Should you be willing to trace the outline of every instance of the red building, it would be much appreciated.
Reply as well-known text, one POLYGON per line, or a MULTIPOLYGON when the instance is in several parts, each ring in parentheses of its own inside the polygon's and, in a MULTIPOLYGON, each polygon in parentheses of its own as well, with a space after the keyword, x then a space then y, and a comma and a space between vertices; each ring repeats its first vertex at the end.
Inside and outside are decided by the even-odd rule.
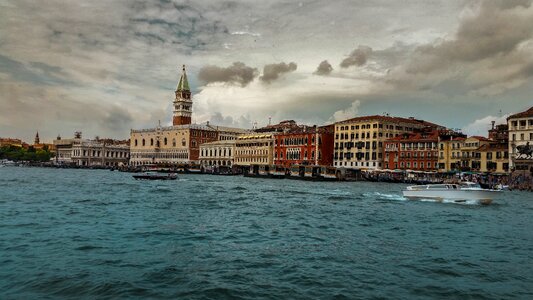
POLYGON ((384 169, 407 169, 423 171, 438 171, 438 151, 439 131, 435 130, 430 131, 413 133, 406 133, 393 138, 389 139, 384 142, 384 169))
POLYGON ((296 164, 309 165, 316 165, 331 166, 333 163, 334 125, 328 125, 320 127, 315 126, 311 127, 304 126, 300 126, 289 131, 279 133, 275 135, 274 160, 274 164, 289 167, 296 164))

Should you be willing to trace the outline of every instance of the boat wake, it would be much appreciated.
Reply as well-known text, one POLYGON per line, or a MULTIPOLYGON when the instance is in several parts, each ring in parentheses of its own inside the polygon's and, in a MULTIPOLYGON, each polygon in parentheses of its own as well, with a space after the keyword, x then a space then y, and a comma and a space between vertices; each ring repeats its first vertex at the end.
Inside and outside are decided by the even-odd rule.
POLYGON ((389 194, 377 192, 373 192, 375 193, 364 193, 363 195, 364 197, 371 198, 379 200, 387 200, 402 201, 406 201, 409 200, 401 195, 395 194, 389 194))
POLYGON ((391 194, 376 192, 372 193, 366 193, 362 194, 363 197, 378 200, 402 201, 413 201, 426 202, 439 203, 448 204, 471 205, 483 205, 480 200, 474 199, 467 200, 447 199, 439 199, 425 198, 411 199, 404 197, 400 194, 391 194))
POLYGON ((469 205, 475 205, 475 206, 479 205, 483 205, 483 203, 481 203, 481 200, 473 199, 466 200, 448 199, 428 199, 423 198, 415 200, 412 201, 430 202, 439 203, 450 204, 469 205))

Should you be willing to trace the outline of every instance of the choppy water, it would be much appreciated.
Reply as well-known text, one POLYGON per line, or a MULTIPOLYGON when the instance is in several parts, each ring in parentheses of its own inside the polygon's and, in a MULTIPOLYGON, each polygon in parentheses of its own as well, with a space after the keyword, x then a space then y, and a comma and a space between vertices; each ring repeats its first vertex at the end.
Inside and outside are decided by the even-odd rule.
POLYGON ((491 206, 410 201, 401 197, 402 185, 366 183, 323 183, 200 175, 181 175, 178 181, 158 182, 136 181, 127 173, 90 170, 67 170, 0 167, 0 299, 68 298, 186 298, 190 299, 259 298, 339 299, 348 298, 380 298, 411 299, 415 298, 472 299, 533 298, 533 198, 531 193, 507 192, 491 206))

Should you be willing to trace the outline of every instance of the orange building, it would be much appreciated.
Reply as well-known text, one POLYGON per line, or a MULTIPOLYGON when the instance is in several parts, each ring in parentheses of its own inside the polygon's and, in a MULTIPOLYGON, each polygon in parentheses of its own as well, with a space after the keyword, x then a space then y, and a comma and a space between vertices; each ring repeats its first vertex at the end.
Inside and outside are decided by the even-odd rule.
POLYGON ((311 127, 303 126, 299 126, 290 131, 279 133, 275 135, 274 164, 289 167, 296 164, 311 165, 316 165, 331 166, 333 162, 334 130, 334 124, 320 127, 315 126, 311 127))

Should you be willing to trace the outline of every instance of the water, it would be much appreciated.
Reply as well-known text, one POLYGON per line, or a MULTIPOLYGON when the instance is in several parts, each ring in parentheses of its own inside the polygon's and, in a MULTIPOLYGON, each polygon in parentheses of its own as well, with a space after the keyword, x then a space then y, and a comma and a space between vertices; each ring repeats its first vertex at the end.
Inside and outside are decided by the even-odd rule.
POLYGON ((490 206, 412 201, 400 197, 403 185, 368 183, 324 183, 201 175, 181 175, 178 181, 158 182, 136 181, 127 173, 91 170, 66 170, 6 167, 0 169, 0 299, 66 298, 103 298, 272 299, 289 298, 308 299, 379 298, 412 299, 416 298, 471 299, 533 298, 533 194, 525 192, 506 192, 490 206))

